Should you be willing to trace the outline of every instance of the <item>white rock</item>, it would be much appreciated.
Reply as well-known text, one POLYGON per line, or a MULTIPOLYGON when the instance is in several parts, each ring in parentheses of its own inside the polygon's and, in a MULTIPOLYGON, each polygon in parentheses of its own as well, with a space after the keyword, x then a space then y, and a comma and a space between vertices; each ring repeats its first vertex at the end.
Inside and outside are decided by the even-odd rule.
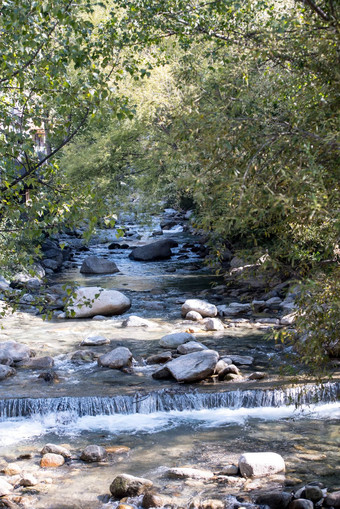
POLYGON ((208 480, 214 478, 214 473, 210 471, 201 469, 197 469, 188 467, 180 467, 178 468, 172 468, 168 469, 166 473, 168 477, 175 478, 186 478, 202 480, 208 480))
POLYGON ((216 317, 218 312, 216 306, 206 301, 198 299, 190 299, 186 300, 182 306, 182 316, 186 316, 188 312, 194 311, 199 312, 202 317, 216 317))
POLYGON ((81 346, 97 346, 104 345, 110 343, 110 341, 109 339, 102 336, 88 336, 88 337, 84 339, 81 343, 81 346))
POLYGON ((0 342, 0 363, 2 359, 3 360, 10 359, 14 362, 27 361, 30 357, 31 351, 29 347, 23 344, 19 343, 9 340, 11 341, 0 342))
POLYGON ((101 314, 106 316, 119 315, 130 309, 131 304, 130 299, 120 292, 115 290, 105 290, 99 287, 83 287, 77 289, 75 293, 75 297, 70 300, 67 309, 67 313, 70 318, 86 318, 101 314))
POLYGON ((274 474, 285 471, 285 463, 283 458, 279 454, 271 452, 260 452, 256 453, 245 453, 240 456, 238 465, 240 470, 241 475, 244 477, 261 477, 274 474))
POLYGON ((219 306, 220 312, 222 312, 224 316, 238 316, 236 315, 247 313, 251 311, 251 305, 248 303, 243 304, 241 303, 233 302, 226 306, 219 306))
POLYGON ((103 355, 98 358, 98 363, 100 366, 107 367, 113 369, 120 369, 130 365, 132 360, 132 354, 128 348, 124 347, 119 347, 104 355, 103 355))
POLYGON ((14 375, 16 374, 16 370, 13 368, 7 365, 1 365, 0 363, 0 381, 2 381, 9 377, 14 375))
POLYGON ((186 343, 178 346, 177 351, 178 353, 183 354, 187 354, 208 349, 209 348, 199 342, 194 341, 190 341, 186 343))
POLYGON ((127 319, 123 321, 122 325, 123 329, 125 327, 137 327, 154 328, 158 328, 158 324, 149 320, 133 315, 132 315, 127 318, 127 319))
POLYGON ((111 274, 119 272, 119 270, 114 262, 110 260, 103 258, 95 256, 87 256, 84 260, 80 269, 80 273, 91 274, 111 274))
POLYGON ((188 320, 195 321, 199 321, 203 319, 202 315, 196 311, 190 311, 186 314, 185 319, 188 320))
POLYGON ((175 333, 166 335, 161 338, 159 342, 160 346, 164 348, 176 348, 181 345, 188 342, 193 341, 196 339, 194 335, 188 333, 182 332, 178 332, 180 333, 175 333))
POLYGON ((219 331, 224 330, 224 324, 217 318, 205 318, 203 322, 205 327, 205 330, 210 331, 219 331))

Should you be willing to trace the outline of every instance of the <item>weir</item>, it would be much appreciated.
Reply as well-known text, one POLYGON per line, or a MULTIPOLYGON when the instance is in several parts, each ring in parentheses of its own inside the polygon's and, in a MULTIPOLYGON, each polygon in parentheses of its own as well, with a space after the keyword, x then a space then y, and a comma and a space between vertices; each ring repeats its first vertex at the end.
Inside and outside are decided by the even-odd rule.
POLYGON ((227 408, 231 409, 269 407, 275 408, 290 405, 307 405, 336 402, 340 397, 340 382, 330 382, 323 384, 310 384, 283 389, 257 390, 240 390, 215 393, 201 393, 197 391, 185 392, 177 392, 166 389, 145 394, 138 392, 133 395, 129 395, 109 397, 70 397, 48 398, 17 398, 0 400, 0 419, 31 416, 36 415, 45 415, 51 413, 70 412, 80 417, 85 416, 124 414, 148 414, 158 412, 227 408))

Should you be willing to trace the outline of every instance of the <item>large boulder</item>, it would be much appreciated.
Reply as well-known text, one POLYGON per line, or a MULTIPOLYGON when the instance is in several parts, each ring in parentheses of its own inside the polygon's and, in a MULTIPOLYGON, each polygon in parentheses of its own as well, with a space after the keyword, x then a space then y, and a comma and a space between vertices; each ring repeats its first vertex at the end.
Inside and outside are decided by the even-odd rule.
POLYGON ((124 347, 118 347, 110 352, 99 357, 98 359, 98 363, 100 366, 107 367, 113 369, 120 369, 127 366, 130 366, 132 361, 132 354, 128 348, 124 347))
POLYGON ((89 256, 85 258, 80 269, 80 272, 86 274, 112 274, 120 271, 119 270, 114 262, 101 257, 93 256, 89 256))
POLYGON ((4 478, 0 478, 0 497, 2 497, 10 494, 13 490, 13 486, 7 482, 4 478))
POLYGON ((210 471, 202 469, 198 469, 189 467, 181 467, 177 468, 170 468, 166 473, 167 477, 178 479, 190 479, 205 480, 209 480, 214 477, 214 473, 210 471))
POLYGON ((181 332, 177 333, 174 333, 165 335, 161 338, 159 344, 164 348, 176 348, 181 345, 188 342, 193 341, 195 341, 195 336, 189 333, 181 332))
POLYGON ((261 477, 274 474, 285 471, 285 463, 283 458, 279 454, 271 452, 260 452, 256 453, 246 453, 241 455, 239 459, 239 467, 242 477, 261 477))
POLYGON ((178 346, 177 351, 180 354, 184 355, 208 349, 208 347, 199 342, 195 341, 189 341, 189 342, 182 344, 178 346))
POLYGON ((206 301, 198 299, 187 299, 182 306, 182 316, 186 316, 190 311, 195 311, 203 317, 213 317, 217 316, 218 311, 216 306, 206 301))
POLYGON ((143 493, 148 489, 152 487, 153 485, 152 481, 144 478, 135 477, 131 475, 125 474, 119 474, 113 481, 110 486, 110 491, 113 497, 119 499, 126 497, 130 497, 137 496, 143 493))
POLYGON ((129 256, 131 259, 141 261, 156 261, 158 260, 169 259, 172 255, 171 247, 177 247, 178 243, 172 239, 164 239, 144 246, 140 246, 133 249, 129 256))
POLYGON ((74 296, 70 299, 66 309, 68 318, 85 318, 92 317, 96 315, 110 316, 122 314, 130 308, 131 304, 130 299, 120 292, 115 290, 105 290, 99 287, 82 287, 77 289, 74 296))
POLYGON ((205 350, 188 354, 177 358, 167 363, 165 367, 178 382, 196 382, 205 379, 214 373, 217 362, 218 362, 219 356, 217 352, 212 350, 205 350))
POLYGON ((9 340, 11 341, 0 342, 0 364, 4 363, 8 364, 17 363, 23 361, 27 361, 30 357, 32 352, 29 347, 23 344, 19 343, 9 340), (11 360, 11 363, 6 361, 11 360))

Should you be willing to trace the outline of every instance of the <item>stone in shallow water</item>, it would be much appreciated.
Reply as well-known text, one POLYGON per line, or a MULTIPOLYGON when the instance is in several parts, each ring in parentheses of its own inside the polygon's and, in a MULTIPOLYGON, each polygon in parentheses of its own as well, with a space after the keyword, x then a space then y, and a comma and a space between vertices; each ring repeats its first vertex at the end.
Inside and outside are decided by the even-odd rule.
POLYGON ((146 364, 160 364, 165 363, 171 360, 172 360, 172 355, 171 351, 165 351, 165 352, 157 354, 150 356, 146 359, 146 364))
POLYGON ((340 508, 340 491, 335 491, 337 492, 329 493, 327 496, 325 500, 325 505, 329 507, 332 506, 337 509, 340 508))
POLYGON ((71 452, 66 448, 62 446, 50 443, 49 443, 45 445, 41 451, 41 454, 44 455, 50 453, 57 454, 62 456, 65 458, 71 458, 71 452))
POLYGON ((159 344, 164 348, 176 348, 180 345, 181 345, 190 341, 195 341, 195 336, 191 334, 184 332, 180 332, 178 333, 174 333, 163 336, 160 340, 159 344))
POLYGON ((195 311, 190 311, 186 314, 185 319, 188 320, 195 321, 199 321, 203 319, 202 315, 199 312, 195 311))
POLYGON ((21 474, 22 469, 19 464, 13 463, 9 463, 6 467, 4 471, 5 475, 10 476, 21 474))
POLYGON ((305 499, 296 499, 289 503, 288 509, 313 509, 314 507, 313 502, 309 500, 305 499))
POLYGON ((181 310, 184 317, 191 311, 195 311, 199 313, 203 317, 213 317, 217 316, 218 311, 216 306, 206 301, 198 299, 189 299, 184 302, 181 310))
POLYGON ((145 492, 147 489, 152 487, 153 485, 152 481, 144 478, 135 477, 131 475, 127 474, 121 474, 116 476, 110 486, 110 491, 113 497, 120 499, 124 497, 132 496, 137 496, 145 492))
POLYGON ((285 463, 283 458, 279 454, 271 452, 260 452, 256 453, 246 453, 241 455, 239 459, 239 467, 242 477, 262 477, 268 475, 274 474, 285 471, 285 463))
POLYGON ((251 365, 254 361, 254 357, 250 356, 231 355, 229 355, 230 359, 232 360, 234 364, 239 365, 251 365))
POLYGON ((40 462, 40 466, 44 468, 52 468, 61 466, 65 463, 65 459, 62 455, 58 454, 50 453, 46 453, 42 458, 40 462))
POLYGON ((89 318, 98 315, 110 316, 122 314, 130 308, 131 304, 130 299, 120 292, 115 290, 105 290, 100 287, 84 287, 76 289, 74 297, 69 300, 66 311, 69 318, 89 318))
POLYGON ((208 350, 208 347, 199 342, 194 341, 190 341, 186 343, 178 346, 177 351, 178 353, 183 354, 187 354, 197 352, 197 351, 208 350))
POLYGON ((103 447, 96 445, 89 445, 83 450, 81 454, 80 459, 86 462, 99 462, 105 459, 107 455, 107 452, 104 447, 103 447))
POLYGON ((22 361, 16 365, 19 367, 23 367, 22 368, 37 370, 44 369, 49 369, 53 367, 54 365, 54 360, 53 358, 49 356, 44 356, 46 357, 42 357, 32 358, 25 361, 22 361))
POLYGON ((143 498, 142 503, 142 507, 145 509, 149 509, 155 507, 163 507, 166 503, 166 498, 158 494, 150 492, 146 492, 143 498))
POLYGON ((119 272, 119 270, 116 265, 113 261, 102 258, 95 256, 89 256, 84 260, 80 269, 80 273, 91 274, 111 274, 119 272))
POLYGON ((104 345, 110 343, 110 340, 107 338, 97 335, 99 336, 89 336, 86 338, 81 342, 81 346, 97 346, 104 345))
POLYGON ((132 354, 128 348, 124 347, 118 347, 110 352, 99 357, 98 360, 98 365, 103 367, 107 367, 113 369, 120 369, 127 366, 130 366, 132 361, 132 354))
POLYGON ((28 346, 9 340, 11 341, 5 341, 0 343, 0 364, 2 360, 12 359, 13 363, 15 363, 28 360, 30 357, 32 352, 28 346))
POLYGON ((13 368, 9 366, 0 364, 0 381, 4 380, 7 378, 16 374, 16 370, 13 368))
POLYGON ((158 324, 149 320, 133 315, 130 315, 127 319, 123 321, 122 326, 123 328, 128 327, 135 327, 154 328, 158 328, 158 324))
POLYGON ((230 465, 225 465, 221 471, 217 473, 219 474, 217 475, 224 475, 228 476, 231 475, 237 475, 239 472, 238 466, 237 466, 233 464, 228 464, 230 465))
POLYGON ((187 467, 181 467, 177 468, 170 468, 166 473, 167 477, 179 479, 181 478, 188 479, 209 480, 214 477, 214 473, 210 471, 202 469, 198 469, 187 467))
POLYGON ((29 473, 24 473, 22 476, 22 477, 19 482, 20 486, 29 487, 37 485, 39 481, 37 480, 33 474, 29 473))
POLYGON ((187 382, 185 383, 200 381, 210 376, 214 373, 219 356, 217 352, 212 350, 205 350, 193 353, 182 356, 169 362, 165 366, 170 372, 173 377, 179 382, 187 382))
POLYGON ((210 331, 220 331, 224 330, 224 325, 221 320, 220 320, 217 318, 205 318, 203 322, 204 324, 205 330, 210 331))
POLYGON ((267 374, 264 372, 253 372, 253 373, 249 375, 248 379, 251 380, 259 380, 263 379, 267 377, 267 374))
POLYGON ((177 247, 178 243, 172 239, 165 239, 153 243, 142 246, 137 247, 133 249, 129 256, 131 259, 141 261, 155 261, 165 259, 169 259, 172 255, 171 247, 177 247))
POLYGON ((256 499, 256 504, 267 506, 273 509, 286 509, 291 501, 292 497, 291 493, 270 491, 266 493, 260 494, 256 499))

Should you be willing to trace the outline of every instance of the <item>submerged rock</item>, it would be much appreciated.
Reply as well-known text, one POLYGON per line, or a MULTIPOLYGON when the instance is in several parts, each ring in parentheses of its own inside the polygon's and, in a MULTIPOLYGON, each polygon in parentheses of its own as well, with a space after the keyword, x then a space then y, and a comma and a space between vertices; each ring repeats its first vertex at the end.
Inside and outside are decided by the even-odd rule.
POLYGON ((206 301, 198 299, 188 299, 183 303, 181 310, 184 317, 191 311, 195 311, 203 317, 213 317, 217 316, 218 311, 216 306, 206 301))
POLYGON ((105 290, 99 287, 84 287, 76 289, 75 296, 69 300, 66 310, 68 318, 88 318, 97 315, 111 316, 122 314, 130 308, 131 304, 130 299, 120 292, 115 290, 105 290))
POLYGON ((256 453, 246 453, 241 455, 239 459, 239 467, 242 477, 261 477, 274 474, 285 471, 285 463, 283 458, 279 454, 271 452, 260 452, 256 453))
POLYGON ((172 239, 165 239, 153 243, 138 247, 134 248, 130 254, 129 257, 134 260, 141 261, 155 261, 159 260, 168 259, 172 256, 171 248, 178 246, 178 243, 172 239))
POLYGON ((98 360, 98 365, 103 367, 107 367, 113 369, 120 369, 127 366, 130 366, 132 361, 132 354, 128 348, 124 347, 118 347, 110 352, 99 357, 98 360))
POLYGON ((145 492, 147 489, 152 487, 153 485, 152 481, 144 478, 135 477, 131 475, 125 474, 119 474, 113 481, 110 486, 110 491, 113 497, 120 499, 124 497, 130 497, 137 496, 145 492))
POLYGON ((102 258, 95 256, 89 256, 84 260, 80 269, 80 273, 91 274, 111 274, 119 272, 119 269, 113 261, 102 258))

